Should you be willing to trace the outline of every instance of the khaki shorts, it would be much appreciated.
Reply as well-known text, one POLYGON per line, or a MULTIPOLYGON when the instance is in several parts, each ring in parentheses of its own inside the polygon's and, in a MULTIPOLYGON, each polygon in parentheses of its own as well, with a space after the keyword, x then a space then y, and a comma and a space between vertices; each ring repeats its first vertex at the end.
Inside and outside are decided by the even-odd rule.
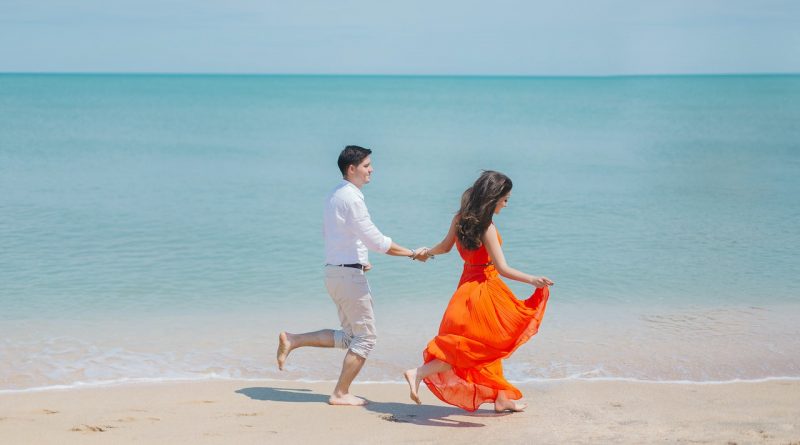
POLYGON ((342 349, 347 349, 366 359, 374 347, 377 339, 371 292, 364 271, 355 268, 332 266, 325 266, 325 284, 329 294, 336 305, 342 329, 334 331, 334 338, 335 346, 342 349))

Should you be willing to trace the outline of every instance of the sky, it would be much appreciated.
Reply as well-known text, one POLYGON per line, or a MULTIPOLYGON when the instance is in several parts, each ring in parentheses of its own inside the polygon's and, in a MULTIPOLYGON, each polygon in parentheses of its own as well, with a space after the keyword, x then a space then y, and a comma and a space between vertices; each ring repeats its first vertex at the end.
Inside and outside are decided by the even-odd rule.
POLYGON ((297 1, 243 0, 0 0, 0 72, 67 72, 328 74, 605 76, 609 75, 749 73, 800 73, 800 0, 599 0, 521 1, 425 0, 384 1, 341 0, 297 1))

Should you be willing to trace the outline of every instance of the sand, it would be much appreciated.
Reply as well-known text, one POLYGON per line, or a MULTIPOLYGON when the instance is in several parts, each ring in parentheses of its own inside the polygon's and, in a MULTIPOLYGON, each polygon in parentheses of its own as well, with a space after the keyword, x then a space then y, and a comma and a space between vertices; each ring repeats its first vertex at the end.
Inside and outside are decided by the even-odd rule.
POLYGON ((699 443, 738 444, 767 443, 800 445, 800 381, 782 380, 751 383, 701 384, 662 384, 615 381, 579 381, 571 380, 521 385, 530 407, 523 413, 496 414, 487 407, 472 414, 440 403, 426 389, 422 389, 423 406, 411 404, 404 384, 355 384, 352 391, 372 401, 367 407, 333 407, 325 403, 332 384, 279 381, 226 381, 143 383, 115 386, 0 394, 0 442, 11 444, 116 444, 139 443, 190 444, 236 444, 293 443, 309 444, 423 443, 474 444, 501 440, 505 443, 699 443))

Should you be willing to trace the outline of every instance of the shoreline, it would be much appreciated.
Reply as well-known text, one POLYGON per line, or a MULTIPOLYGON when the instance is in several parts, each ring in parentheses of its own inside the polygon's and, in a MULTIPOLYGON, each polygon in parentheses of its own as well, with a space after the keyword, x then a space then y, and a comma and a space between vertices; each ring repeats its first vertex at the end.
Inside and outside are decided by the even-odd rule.
POLYGON ((289 443, 473 443, 480 440, 505 440, 514 443, 530 442, 532 436, 542 443, 641 443, 659 440, 671 442, 761 443, 800 444, 800 380, 697 385, 608 381, 568 381, 529 383, 519 385, 530 408, 520 414, 495 414, 489 404, 472 414, 442 403, 425 388, 421 388, 422 406, 409 401, 406 385, 394 383, 354 383, 352 392, 371 401, 366 407, 333 407, 326 404, 332 382, 267 381, 263 379, 146 383, 0 394, 0 436, 12 443, 231 443, 259 443, 278 441, 289 443))
MULTIPOLYGON (((304 379, 238 378, 214 377, 201 377, 199 378, 129 378, 105 381, 89 382, 76 382, 69 384, 62 384, 25 388, 12 388, 0 389, 0 397, 6 395, 91 389, 115 388, 146 385, 191 384, 196 383, 233 382, 293 384, 314 385, 336 384, 336 379, 304 379)), ((574 377, 530 379, 522 381, 512 379, 508 381, 516 386, 541 385, 567 383, 626 383, 648 385, 690 385, 707 386, 745 384, 754 384, 774 382, 800 382, 800 376, 772 376, 763 378, 745 379, 735 379, 714 381, 674 380, 650 380, 622 377, 574 377)), ((365 380, 353 382, 362 385, 407 385, 405 380, 388 381, 375 381, 365 380)))
MULTIPOLYGON (((325 304, 300 317, 295 310, 251 311, 247 315, 238 309, 215 316, 192 312, 178 316, 163 314, 145 319, 135 316, 121 320, 109 316, 84 320, 0 321, 0 330, 10 333, 0 348, 5 360, 0 369, 0 391, 71 387, 133 381, 170 381, 228 379, 285 379, 308 382, 336 380, 339 371, 328 364, 341 361, 341 350, 298 351, 292 354, 286 372, 278 371, 273 360, 278 331, 303 332, 335 325, 335 312, 325 304), (200 326, 215 326, 204 331, 200 326)), ((555 301, 538 335, 503 363, 506 377, 516 383, 577 379, 592 379, 681 383, 712 383, 800 377, 800 344, 795 340, 800 333, 794 322, 800 314, 800 304, 762 308, 723 307, 643 311, 637 308, 615 311, 612 321, 589 310, 583 314, 573 305, 557 306, 555 301)), ((370 363, 359 376, 363 383, 403 382, 402 371, 418 363, 424 346, 435 334, 438 315, 422 305, 422 315, 405 323, 394 308, 383 304, 380 339, 370 363)))

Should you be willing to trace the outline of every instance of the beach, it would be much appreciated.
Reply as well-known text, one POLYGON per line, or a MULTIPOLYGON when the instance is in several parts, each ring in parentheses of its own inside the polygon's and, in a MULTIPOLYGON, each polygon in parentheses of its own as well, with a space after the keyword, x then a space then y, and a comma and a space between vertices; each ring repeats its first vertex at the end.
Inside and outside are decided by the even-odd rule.
POLYGON ((800 445, 800 2, 763 2, 411 2, 57 2, 5 2, 0 26, 0 445, 79 444, 641 444, 800 445), (407 387, 425 377, 431 386, 407 387))
POLYGON ((417 406, 407 399, 407 386, 400 384, 354 384, 353 391, 371 401, 366 407, 333 407, 325 403, 332 384, 279 381, 226 381, 161 383, 0 394, 0 435, 5 443, 69 444, 112 443, 230 444, 295 443, 431 443, 468 444, 501 441, 508 443, 640 443, 800 444, 800 380, 777 380, 760 382, 713 384, 666 384, 617 381, 558 381, 520 386, 530 406, 524 413, 497 414, 487 408, 470 413, 443 404, 422 388, 423 405, 417 406))
MULTIPOLYGON (((512 443, 795 443, 800 441, 800 325, 799 200, 800 76, 671 76, 594 78, 5 74, 0 75, 0 394, 0 443, 470 443, 500 439, 512 443), (277 334, 339 327, 336 309, 323 284, 322 200, 341 179, 335 160, 346 143, 373 148, 374 174, 364 193, 373 220, 382 232, 406 247, 433 246, 444 236, 462 193, 484 168, 504 172, 515 182, 508 208, 494 220, 511 267, 555 280, 540 331, 503 363, 505 377, 521 388, 531 406, 524 414, 466 413, 442 404, 423 388, 423 406, 411 405, 402 378, 402 371, 418 364, 426 344, 434 337, 464 265, 455 251, 423 264, 372 252, 370 277, 379 339, 353 390, 373 401, 367 408, 333 408, 324 403, 339 373, 343 350, 293 351, 284 372, 274 365, 277 334)), ((507 282, 520 300, 534 291, 523 283, 507 282)))

